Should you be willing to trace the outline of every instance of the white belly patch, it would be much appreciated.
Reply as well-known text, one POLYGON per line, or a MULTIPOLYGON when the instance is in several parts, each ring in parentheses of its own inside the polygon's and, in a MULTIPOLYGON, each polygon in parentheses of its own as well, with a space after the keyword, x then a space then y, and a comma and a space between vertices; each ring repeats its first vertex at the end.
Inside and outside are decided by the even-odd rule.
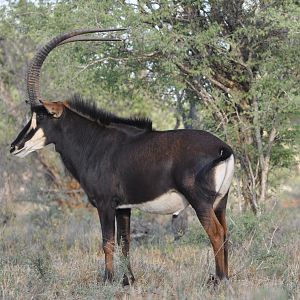
POLYGON ((232 154, 227 160, 223 161, 215 167, 215 188, 216 192, 220 195, 217 196, 213 205, 214 210, 218 205, 221 199, 225 196, 229 189, 233 177, 234 171, 234 157, 232 154))
POLYGON ((178 214, 188 206, 189 204, 185 197, 180 193, 175 190, 171 190, 150 201, 145 202, 138 204, 125 204, 117 206, 117 209, 128 208, 137 208, 143 211, 151 213, 162 214, 178 214))

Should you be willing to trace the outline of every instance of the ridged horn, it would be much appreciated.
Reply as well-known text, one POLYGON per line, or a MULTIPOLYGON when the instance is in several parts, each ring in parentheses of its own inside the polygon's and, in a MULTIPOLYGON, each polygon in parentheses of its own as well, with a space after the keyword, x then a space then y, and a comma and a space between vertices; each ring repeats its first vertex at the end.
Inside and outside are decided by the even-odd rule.
POLYGON ((76 36, 84 34, 102 32, 106 32, 121 31, 125 30, 124 28, 110 29, 102 29, 96 28, 94 29, 88 29, 76 30, 66 33, 57 36, 51 40, 37 51, 29 66, 27 73, 27 80, 26 78, 27 86, 27 90, 29 102, 32 107, 40 105, 41 96, 40 89, 40 74, 41 68, 45 60, 48 55, 55 47, 68 43, 78 41, 116 41, 120 39, 100 38, 95 37, 87 38, 76 38, 76 36))

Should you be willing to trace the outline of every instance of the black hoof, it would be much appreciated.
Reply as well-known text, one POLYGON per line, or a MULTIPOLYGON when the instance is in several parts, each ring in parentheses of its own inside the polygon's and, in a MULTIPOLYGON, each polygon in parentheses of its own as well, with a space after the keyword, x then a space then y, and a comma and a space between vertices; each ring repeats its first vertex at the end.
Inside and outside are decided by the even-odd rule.
POLYGON ((135 280, 134 276, 132 275, 129 276, 125 275, 124 274, 123 281, 123 286, 127 286, 133 284, 135 280))
POLYGON ((209 274, 209 279, 207 281, 207 285, 215 287, 219 285, 220 281, 220 279, 216 276, 212 274, 209 274))
POLYGON ((97 281, 98 283, 102 282, 103 283, 104 281, 105 285, 107 283, 112 283, 114 280, 114 274, 111 272, 105 272, 104 276, 102 278, 99 274, 97 277, 97 281))

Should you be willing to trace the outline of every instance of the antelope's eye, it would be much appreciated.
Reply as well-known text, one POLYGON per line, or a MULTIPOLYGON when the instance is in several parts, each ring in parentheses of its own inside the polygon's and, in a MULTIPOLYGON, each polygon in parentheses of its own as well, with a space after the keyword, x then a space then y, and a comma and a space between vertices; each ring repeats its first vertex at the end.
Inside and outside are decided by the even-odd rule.
POLYGON ((40 113, 38 115, 37 113, 36 119, 37 117, 37 121, 43 120, 42 119, 46 116, 44 114, 40 113))

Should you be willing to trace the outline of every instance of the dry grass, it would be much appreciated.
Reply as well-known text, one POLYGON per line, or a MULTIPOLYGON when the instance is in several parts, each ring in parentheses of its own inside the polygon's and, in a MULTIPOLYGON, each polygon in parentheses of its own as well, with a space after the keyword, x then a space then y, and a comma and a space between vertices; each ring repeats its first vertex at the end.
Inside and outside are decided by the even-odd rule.
MULTIPOLYGON (((169 228, 170 219, 156 219, 148 215, 143 216, 146 223, 153 226, 146 238, 132 241, 131 256, 132 265, 137 281, 132 287, 123 288, 121 283, 124 266, 120 255, 116 254, 116 281, 112 284, 97 283, 97 275, 104 270, 103 253, 99 250, 100 240, 100 226, 96 214, 84 210, 62 211, 55 207, 47 209, 36 208, 23 215, 15 215, 16 207, 7 207, 1 211, 8 216, 0 229, 0 298, 5 299, 299 299, 300 295, 299 287, 300 263, 299 209, 274 211, 264 215, 258 220, 250 214, 242 215, 231 214, 229 218, 231 232, 230 271, 232 278, 230 279, 231 289, 225 284, 221 284, 216 290, 206 285, 209 274, 215 272, 211 248, 205 234, 197 222, 191 222, 189 232, 178 242, 174 243, 169 228)), ((139 213, 134 216, 134 224, 138 224, 137 219, 141 217, 139 213)))

